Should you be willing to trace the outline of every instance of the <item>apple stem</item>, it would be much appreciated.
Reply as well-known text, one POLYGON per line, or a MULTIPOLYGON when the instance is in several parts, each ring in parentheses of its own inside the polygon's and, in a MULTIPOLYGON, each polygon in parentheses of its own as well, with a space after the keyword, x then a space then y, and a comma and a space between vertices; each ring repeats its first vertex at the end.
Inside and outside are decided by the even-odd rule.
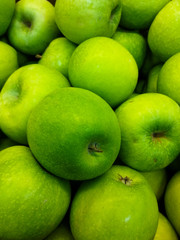
POLYGON ((130 178, 126 176, 127 177, 121 177, 123 176, 119 175, 119 180, 126 185, 131 185, 132 181, 132 179, 130 179, 130 178))
POLYGON ((38 54, 37 55, 36 53, 35 58, 40 59, 42 58, 42 55, 38 54))
POLYGON ((95 143, 91 144, 88 148, 90 150, 94 152, 104 152, 99 148, 97 147, 97 143, 95 143))

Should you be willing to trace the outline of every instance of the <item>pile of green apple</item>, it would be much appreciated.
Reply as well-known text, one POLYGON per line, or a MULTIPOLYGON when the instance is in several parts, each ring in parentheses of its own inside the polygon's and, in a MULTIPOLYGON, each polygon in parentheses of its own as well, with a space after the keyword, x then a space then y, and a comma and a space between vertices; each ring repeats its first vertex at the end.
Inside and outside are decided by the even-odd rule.
POLYGON ((180 236, 180 68, 180 0, 40 0, 0 0, 0 240, 178 240, 180 236))

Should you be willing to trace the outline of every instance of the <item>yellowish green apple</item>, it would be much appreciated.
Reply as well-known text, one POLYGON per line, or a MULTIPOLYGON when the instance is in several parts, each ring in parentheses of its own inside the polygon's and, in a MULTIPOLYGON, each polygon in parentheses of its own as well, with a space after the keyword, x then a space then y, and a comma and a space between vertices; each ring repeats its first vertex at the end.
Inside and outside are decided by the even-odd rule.
POLYGON ((103 175, 91 180, 85 181, 81 184, 74 197, 72 203, 70 210, 70 223, 72 234, 76 240, 90 240, 94 239, 103 240, 118 240, 116 239, 132 240, 136 239, 141 240, 152 240, 156 232, 159 214, 157 200, 151 188, 145 178, 138 172, 126 166, 113 165, 111 169, 110 169, 103 175))
POLYGON ((18 62, 18 56, 17 52, 13 47, 8 44, 4 42, 0 41, 0 89, 2 88, 4 84, 7 80, 10 75, 19 67, 18 62))
POLYGON ((159 79, 158 81, 160 71, 163 65, 164 64, 159 64, 155 66, 149 71, 149 73, 147 79, 146 93, 147 92, 156 92, 158 91, 157 88, 158 83, 159 79))
POLYGON ((178 238, 177 234, 169 221, 161 212, 159 215, 158 226, 155 236, 153 240, 178 240, 178 238))
POLYGON ((64 37, 60 37, 53 40, 45 50, 42 55, 38 63, 43 65, 57 70, 62 73, 65 77, 68 77, 68 67, 70 58, 76 47, 76 45, 64 37))
POLYGON ((117 106, 128 98, 133 92, 136 86, 138 77, 138 68, 135 60, 128 50, 116 41, 113 39, 105 37, 95 37, 85 41, 78 46, 73 53, 70 60, 68 72, 70 81, 72 86, 87 89, 95 93, 100 96, 108 102, 113 108, 117 106))
POLYGON ((153 171, 145 172, 141 172, 141 173, 146 179, 152 188, 152 189, 155 194, 157 198, 157 200, 161 200, 159 199, 163 196, 166 185, 168 180, 168 176, 166 168, 164 168, 162 169, 153 171))
POLYGON ((145 37, 139 32, 138 31, 128 30, 122 28, 118 28, 112 38, 124 46, 133 56, 136 61, 137 64, 139 69, 141 68, 146 56, 146 53, 147 45, 145 37))
POLYGON ((119 24, 121 16, 121 0, 100 0, 102 1, 96 0, 56 0, 55 7, 55 16, 56 22, 60 30, 66 38, 75 43, 79 44, 84 41, 88 39, 93 37, 100 36, 112 37, 116 30, 119 24))
MULTIPOLYGON (((156 16, 151 25, 148 32, 148 43, 151 50, 153 54, 154 54, 158 57, 164 62, 169 58, 180 51, 179 38, 180 40, 180 33, 178 30, 180 27, 180 4, 179 0, 172 0, 174 1, 169 1, 169 3, 162 8, 156 16)), ((154 2, 158 2, 160 1, 156 1, 154 2)))
POLYGON ((66 180, 58 178, 45 171, 36 160, 28 147, 22 146, 12 146, 0 152, 0 227, 0 239, 19 240, 36 240, 43 239, 51 233, 60 224, 68 209, 71 198, 71 192, 70 183, 66 180))
POLYGON ((180 105, 180 98, 179 94, 180 88, 180 83, 179 79, 180 71, 180 53, 176 53, 176 54, 169 58, 163 65, 159 73, 159 75, 157 85, 157 91, 168 96, 174 100, 180 105))
POLYGON ((1 114, 0 123, 1 129, 8 137, 17 142, 23 144, 27 144, 27 138, 26 131, 28 118, 30 113, 35 106, 47 95, 57 89, 70 86, 69 81, 59 72, 55 70, 49 69, 49 68, 39 64, 29 64, 31 65, 24 66, 18 69, 9 77, 0 94, 0 108, 1 114))

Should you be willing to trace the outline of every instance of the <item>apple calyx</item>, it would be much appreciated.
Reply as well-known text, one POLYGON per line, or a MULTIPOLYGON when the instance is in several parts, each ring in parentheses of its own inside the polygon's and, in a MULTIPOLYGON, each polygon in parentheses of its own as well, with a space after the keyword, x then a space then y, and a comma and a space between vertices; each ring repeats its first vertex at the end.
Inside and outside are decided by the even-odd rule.
POLYGON ((97 143, 91 143, 88 148, 89 151, 96 152, 103 152, 100 148, 97 143))
POLYGON ((26 28, 31 28, 32 24, 31 21, 27 20, 23 20, 23 24, 26 26, 28 27, 26 28))
POLYGON ((129 176, 123 177, 120 175, 119 176, 119 181, 126 185, 130 186, 133 180, 128 177, 129 176))
POLYGON ((157 132, 153 132, 151 136, 152 136, 152 140, 155 141, 161 141, 161 138, 165 138, 166 136, 165 137, 165 132, 163 131, 155 131, 157 132))

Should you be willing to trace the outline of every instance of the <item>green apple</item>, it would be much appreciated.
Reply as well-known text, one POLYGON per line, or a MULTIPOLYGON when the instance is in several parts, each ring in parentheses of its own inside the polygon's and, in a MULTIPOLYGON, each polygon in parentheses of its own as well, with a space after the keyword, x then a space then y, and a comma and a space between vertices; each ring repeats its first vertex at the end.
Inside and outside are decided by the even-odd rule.
POLYGON ((68 209, 71 198, 71 191, 69 181, 61 179, 54 176, 45 171, 38 163, 33 156, 29 148, 24 146, 13 146, 15 147, 10 147, 0 152, 0 193, 0 239, 5 240, 5 239, 14 240, 38 240, 43 239, 53 231, 60 223, 64 217, 68 209))
POLYGON ((180 237, 180 194, 179 196, 180 188, 180 171, 177 171, 172 177, 168 183, 165 194, 164 201, 166 213, 168 217, 168 218, 177 232, 180 237))
POLYGON ((138 77, 138 68, 136 63, 132 55, 123 46, 113 39, 105 37, 95 37, 85 41, 78 46, 73 53, 70 60, 69 65, 68 74, 69 72, 69 79, 72 85, 72 86, 87 89, 95 93, 100 96, 108 102, 112 106, 110 107, 115 107, 128 98, 133 92, 136 86, 138 77))
POLYGON ((144 61, 146 54, 146 49, 147 47, 146 40, 143 35, 139 32, 138 31, 126 30, 122 28, 118 28, 112 38, 124 46, 132 55, 136 61, 137 64, 139 69, 140 69, 144 61))
POLYGON ((146 92, 146 87, 147 81, 144 79, 139 78, 135 89, 134 92, 140 94, 146 92))
POLYGON ((70 58, 76 47, 76 45, 67 39, 63 37, 59 37, 61 38, 54 39, 45 50, 41 57, 39 61, 39 64, 55 69, 59 71, 66 77, 68 77, 68 67, 70 58))
MULTIPOLYGON (((17 51, 17 53, 18 63, 19 67, 26 65, 29 61, 36 60, 36 57, 34 56, 25 54, 19 51, 17 51)), ((8 44, 12 47, 6 35, 3 35, 0 39, 0 41, 4 42, 8 44)))
POLYGON ((15 6, 15 0, 1 0, 0 3, 0 36, 1 36, 6 33, 7 30, 9 26, 14 12, 15 6))
POLYGON ((159 75, 157 85, 157 91, 168 96, 174 100, 180 105, 180 94, 179 96, 180 88, 180 83, 179 79, 180 71, 180 53, 177 53, 167 60, 163 65, 159 73, 159 75))
POLYGON ((13 47, 8 44, 4 42, 0 41, 0 90, 10 75, 19 67, 18 62, 18 56, 17 52, 13 47))
POLYGON ((22 52, 27 54, 34 55, 42 53, 52 40, 58 36, 59 31, 55 22, 55 14, 54 7, 51 3, 46 0, 21 0, 16 3, 15 11, 10 25, 8 31, 8 36, 9 40, 14 47, 18 50, 22 52))
POLYGON ((180 151, 180 142, 179 138, 180 134, 180 107, 176 102, 167 96, 157 93, 144 93, 127 100, 116 109, 116 113, 119 121, 122 136, 121 147, 119 156, 124 163, 131 167, 141 171, 151 171, 161 169, 169 165, 178 155, 180 151))
POLYGON ((56 22, 60 30, 66 38, 73 42, 78 44, 90 38, 98 36, 102 36, 111 37, 116 30, 120 21, 121 15, 121 0, 105 0, 97 1, 91 0, 56 0, 55 7, 55 16, 56 22))
POLYGON ((144 78, 148 78, 149 73, 152 69, 154 67, 160 64, 162 64, 162 62, 157 56, 152 53, 148 46, 147 47, 147 53, 143 64, 141 68, 141 74, 144 78))
POLYGON ((60 88, 65 87, 69 87, 70 85, 67 79, 59 72, 38 64, 29 64, 31 65, 24 66, 16 70, 8 79, 2 89, 0 95, 0 107, 1 115, 0 122, 1 130, 10 138, 18 143, 27 144, 27 139, 26 132, 27 122, 30 113, 35 106, 47 95, 53 91, 60 88))
POLYGON ((149 72, 147 80, 146 92, 156 92, 158 91, 157 88, 158 83, 159 79, 158 81, 160 71, 163 65, 164 64, 159 64, 155 66, 149 71, 149 72))
POLYGON ((178 240, 178 237, 174 229, 169 221, 164 215, 160 213, 159 215, 158 226, 155 236, 153 240, 178 240))
POLYGON ((157 200, 151 188, 143 176, 138 172, 128 167, 124 166, 113 165, 111 169, 101 176, 95 179, 84 181, 81 185, 72 201, 72 204, 70 210, 70 223, 72 234, 76 240, 90 240, 94 239, 103 240, 115 240, 119 239, 130 240, 152 240, 155 234, 157 227, 159 214, 157 200))
POLYGON ((75 240, 72 234, 70 229, 69 222, 63 220, 59 226, 57 226, 59 227, 55 229, 45 240, 75 240))
POLYGON ((30 115, 27 126, 27 136, 29 145, 34 155, 41 165, 50 172, 60 177, 72 180, 84 180, 96 177, 102 174, 110 168, 118 155, 120 147, 120 130, 117 118, 115 113, 109 105, 102 98, 88 90, 70 87, 71 88, 62 88, 57 91, 50 94, 39 103, 33 110, 30 115))
POLYGON ((154 18, 158 13, 170 0, 144 0, 121 0, 122 4, 122 14, 121 18, 120 25, 128 29, 145 29, 149 28, 149 27, 152 22, 154 18))
POLYGON ((157 56, 164 62, 170 57, 179 52, 180 50, 179 40, 180 38, 180 32, 176 29, 180 29, 180 4, 179 0, 174 0, 172 1, 171 1, 164 7, 162 9, 156 16, 149 29, 148 38, 148 43, 150 48, 153 53, 157 56))
POLYGON ((155 194, 157 198, 157 200, 161 200, 159 199, 163 196, 165 188, 167 183, 168 177, 166 168, 164 168, 162 169, 153 171, 145 172, 141 172, 141 173, 146 179, 152 188, 152 189, 155 194))

